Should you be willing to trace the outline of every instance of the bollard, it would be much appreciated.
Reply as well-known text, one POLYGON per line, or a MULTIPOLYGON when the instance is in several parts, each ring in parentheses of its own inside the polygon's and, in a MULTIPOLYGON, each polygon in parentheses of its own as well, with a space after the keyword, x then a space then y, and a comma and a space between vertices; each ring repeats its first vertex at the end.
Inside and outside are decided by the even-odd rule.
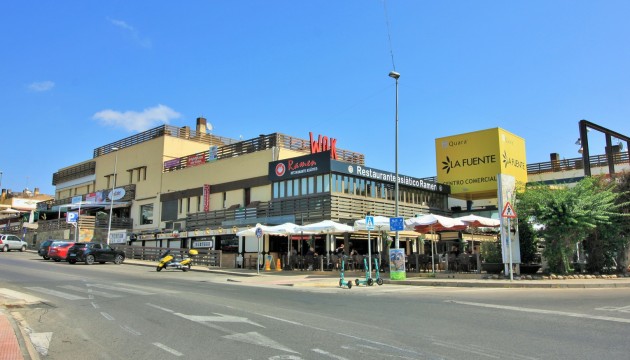
POLYGON ((265 265, 265 271, 269 271, 271 270, 270 266, 271 266, 270 264, 272 259, 271 256, 269 256, 266 258, 265 265))
POLYGON ((281 262, 279 258, 276 261, 276 271, 280 271, 282 270, 281 266, 281 262))

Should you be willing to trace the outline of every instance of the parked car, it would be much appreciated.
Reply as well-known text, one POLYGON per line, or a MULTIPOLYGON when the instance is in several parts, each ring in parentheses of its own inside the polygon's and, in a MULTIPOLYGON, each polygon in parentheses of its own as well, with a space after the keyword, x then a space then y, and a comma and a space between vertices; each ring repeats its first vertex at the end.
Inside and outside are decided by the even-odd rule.
POLYGON ((103 263, 108 262, 113 262, 116 264, 120 264, 125 260, 125 255, 123 251, 113 248, 106 244, 87 242, 89 243, 76 243, 71 247, 69 249, 66 259, 70 264, 74 264, 79 261, 84 262, 89 265, 93 264, 95 262, 103 263))
POLYGON ((53 260, 57 262, 63 260, 65 261, 67 257, 68 251, 75 243, 66 241, 55 241, 50 245, 48 253, 48 257, 53 260))
POLYGON ((17 236, 9 234, 0 234, 0 251, 7 252, 11 250, 19 250, 23 252, 28 248, 28 244, 17 236))
POLYGON ((49 259, 48 254, 49 248, 50 246, 55 240, 50 239, 43 242, 39 245, 38 251, 38 255, 42 257, 44 260, 48 260, 49 259))

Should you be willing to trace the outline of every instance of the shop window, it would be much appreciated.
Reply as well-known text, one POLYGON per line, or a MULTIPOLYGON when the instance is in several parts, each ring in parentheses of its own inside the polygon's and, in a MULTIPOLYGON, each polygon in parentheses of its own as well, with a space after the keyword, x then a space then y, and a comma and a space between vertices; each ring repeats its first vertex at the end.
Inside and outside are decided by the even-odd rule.
POLYGON ((141 219, 140 224, 142 225, 153 224, 153 204, 146 204, 148 205, 143 205, 140 207, 141 219))

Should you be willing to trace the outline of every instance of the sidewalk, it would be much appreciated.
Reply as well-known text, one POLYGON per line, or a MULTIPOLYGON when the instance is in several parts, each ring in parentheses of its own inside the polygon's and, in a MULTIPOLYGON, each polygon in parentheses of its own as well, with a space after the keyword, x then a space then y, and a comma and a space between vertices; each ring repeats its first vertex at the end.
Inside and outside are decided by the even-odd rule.
MULTIPOLYGON (((407 273, 407 280, 389 280, 389 273, 380 273, 385 284, 394 285, 443 287, 526 288, 607 288, 630 287, 630 277, 617 278, 533 280, 522 280, 516 276, 514 280, 506 279, 484 279, 478 274, 441 273, 431 278, 429 273, 413 273, 407 273)), ((237 282, 275 285, 296 286, 339 287, 340 271, 302 271, 298 270, 288 271, 278 271, 274 269, 267 271, 261 270, 258 274, 256 270, 246 269, 231 269, 225 268, 219 269, 197 266, 193 266, 191 271, 215 273, 228 276, 227 280, 237 282)), ((345 280, 364 279, 366 274, 362 271, 346 271, 344 275, 345 280)), ((155 267, 155 262, 127 259, 124 264, 155 267)))
MULTIPOLYGON (((530 280, 523 280, 516 278, 512 281, 508 279, 482 279, 480 275, 473 274, 441 273, 434 277, 430 277, 428 273, 407 273, 407 280, 389 280, 388 273, 381 273, 384 284, 399 286, 458 287, 509 288, 613 288, 630 287, 630 277, 605 279, 530 280)), ((338 271, 278 271, 274 269, 269 271, 261 270, 258 274, 256 270, 244 269, 217 269, 198 266, 193 266, 191 271, 221 274, 226 275, 226 281, 247 283, 259 285, 277 285, 299 287, 322 287, 339 288, 340 275, 338 271)), ((6 307, 11 305, 11 300, 0 296, 0 360, 9 360, 38 359, 37 354, 31 354, 27 351, 29 340, 19 329, 11 315, 6 307)), ((157 263, 149 261, 126 259, 124 264, 139 266, 155 267, 157 263)), ((361 271, 346 271, 344 276, 347 281, 365 278, 365 273, 361 271)))

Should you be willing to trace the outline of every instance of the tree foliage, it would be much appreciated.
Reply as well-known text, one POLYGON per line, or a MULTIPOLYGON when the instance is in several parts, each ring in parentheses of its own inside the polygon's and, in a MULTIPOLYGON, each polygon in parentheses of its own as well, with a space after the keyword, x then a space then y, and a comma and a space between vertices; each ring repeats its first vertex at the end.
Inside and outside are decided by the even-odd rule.
POLYGON ((607 226, 615 227, 615 220, 622 214, 620 210, 626 205, 622 198, 623 192, 615 191, 616 186, 615 182, 606 182, 594 177, 586 177, 572 187, 540 185, 529 187, 519 195, 517 203, 519 216, 523 216, 544 226, 541 234, 545 241, 544 255, 552 272, 567 274, 572 271, 573 256, 578 243, 607 226))

